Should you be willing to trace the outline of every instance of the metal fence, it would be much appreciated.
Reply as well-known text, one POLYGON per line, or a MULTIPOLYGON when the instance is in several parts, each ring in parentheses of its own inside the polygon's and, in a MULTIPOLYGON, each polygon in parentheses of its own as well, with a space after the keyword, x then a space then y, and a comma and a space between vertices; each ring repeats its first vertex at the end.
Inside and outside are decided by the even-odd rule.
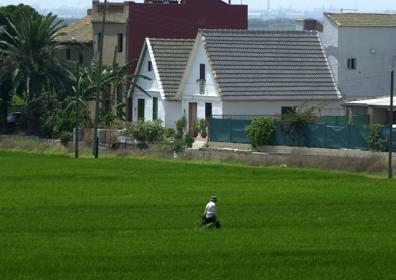
MULTIPOLYGON (((355 117, 351 122, 355 121, 356 125, 341 125, 345 120, 344 116, 321 119, 319 123, 310 123, 298 136, 294 135, 292 130, 286 123, 279 120, 279 117, 267 116, 273 118, 276 128, 276 138, 275 145, 299 146, 325 148, 339 148, 362 149, 368 149, 368 144, 369 128, 366 122, 368 116, 363 116, 355 117), (339 125, 332 125, 332 123, 339 123, 339 125)), ((253 119, 261 116, 247 116, 227 115, 217 116, 215 115, 210 118, 208 123, 209 135, 209 140, 215 142, 227 142, 248 144, 249 140, 246 134, 246 127, 250 124, 253 119)))

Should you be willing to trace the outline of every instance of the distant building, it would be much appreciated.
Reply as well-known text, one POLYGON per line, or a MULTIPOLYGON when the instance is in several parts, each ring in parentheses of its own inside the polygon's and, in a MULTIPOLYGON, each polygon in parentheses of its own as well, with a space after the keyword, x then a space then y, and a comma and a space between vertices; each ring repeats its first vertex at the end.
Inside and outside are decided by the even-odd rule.
POLYGON ((92 24, 91 22, 92 18, 88 15, 82 19, 75 22, 62 29, 61 31, 64 35, 59 37, 57 40, 66 46, 61 55, 61 57, 67 60, 73 61, 80 64, 80 65, 85 66, 89 64, 92 58, 93 54, 92 24))
POLYGON ((383 96, 389 95, 390 91, 390 72, 395 61, 396 57, 396 14, 373 14, 351 13, 325 13, 321 38, 338 87, 344 99, 351 100, 383 96))

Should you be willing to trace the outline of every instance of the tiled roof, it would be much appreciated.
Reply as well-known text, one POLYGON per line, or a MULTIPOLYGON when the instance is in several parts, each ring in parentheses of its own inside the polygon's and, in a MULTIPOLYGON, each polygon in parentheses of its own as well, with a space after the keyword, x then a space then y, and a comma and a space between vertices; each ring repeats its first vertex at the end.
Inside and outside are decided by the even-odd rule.
POLYGON ((176 99, 176 94, 189 58, 194 42, 194 40, 188 39, 158 39, 148 38, 154 54, 155 60, 166 98, 172 100, 176 99))
POLYGON ((325 13, 325 15, 333 21, 339 26, 352 27, 396 27, 396 14, 385 14, 363 13, 325 13))
POLYGON ((336 99, 340 97, 337 90, 319 38, 317 32, 309 31, 293 31, 215 30, 204 29, 200 31, 203 37, 204 44, 220 94, 224 100, 263 99, 279 98, 318 99, 336 99))
POLYGON ((59 37, 57 41, 67 43, 72 43, 75 41, 86 44, 91 42, 93 41, 92 18, 91 16, 86 16, 80 20, 69 25, 62 29, 61 30, 60 32, 64 33, 64 35, 59 37))

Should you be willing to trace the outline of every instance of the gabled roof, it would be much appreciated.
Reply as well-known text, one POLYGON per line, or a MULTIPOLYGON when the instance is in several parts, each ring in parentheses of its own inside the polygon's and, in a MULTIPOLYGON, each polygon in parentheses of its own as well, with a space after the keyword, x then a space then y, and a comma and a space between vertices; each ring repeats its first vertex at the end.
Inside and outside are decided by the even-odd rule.
POLYGON ((194 42, 192 39, 163 39, 147 38, 151 47, 160 81, 166 99, 171 100, 177 99, 176 94, 189 58, 194 42))
POLYGON ((220 95, 223 100, 236 100, 287 99, 339 99, 340 95, 337 89, 332 75, 317 32, 311 31, 274 31, 244 30, 212 30, 206 29, 200 31, 206 52, 208 56, 220 95))
POLYGON ((339 26, 348 27, 396 27, 396 14, 386 14, 364 13, 325 13, 325 15, 339 26))
POLYGON ((64 35, 57 38, 58 42, 67 43, 76 43, 76 42, 84 44, 88 44, 93 42, 92 16, 86 16, 80 20, 69 25, 61 29, 60 32, 64 33, 64 35))

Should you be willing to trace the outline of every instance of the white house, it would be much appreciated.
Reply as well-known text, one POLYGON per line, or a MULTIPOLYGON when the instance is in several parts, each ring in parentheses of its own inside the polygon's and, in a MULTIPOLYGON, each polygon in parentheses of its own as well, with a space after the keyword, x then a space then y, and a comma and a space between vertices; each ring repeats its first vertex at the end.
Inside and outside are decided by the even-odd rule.
POLYGON ((349 100, 353 100, 362 98, 386 96, 390 94, 390 72, 396 58, 396 14, 390 14, 335 13, 324 13, 323 32, 321 35, 322 42, 338 87, 344 99, 349 100))
POLYGON ((175 96, 188 60, 194 41, 187 39, 158 39, 146 38, 138 63, 135 73, 138 77, 136 81, 141 89, 136 87, 131 91, 132 99, 132 116, 133 120, 142 119, 147 121, 157 119, 161 119, 167 127, 175 128, 175 122, 182 117, 181 104, 180 99, 175 96))
POLYGON ((340 104, 341 95, 335 84, 317 32, 313 31, 275 31, 219 30, 200 30, 197 36, 176 96, 182 100, 182 114, 187 117, 190 127, 194 120, 207 117, 209 115, 270 115, 286 113, 294 106, 305 104, 322 106, 322 115, 339 115, 343 113, 340 104))

